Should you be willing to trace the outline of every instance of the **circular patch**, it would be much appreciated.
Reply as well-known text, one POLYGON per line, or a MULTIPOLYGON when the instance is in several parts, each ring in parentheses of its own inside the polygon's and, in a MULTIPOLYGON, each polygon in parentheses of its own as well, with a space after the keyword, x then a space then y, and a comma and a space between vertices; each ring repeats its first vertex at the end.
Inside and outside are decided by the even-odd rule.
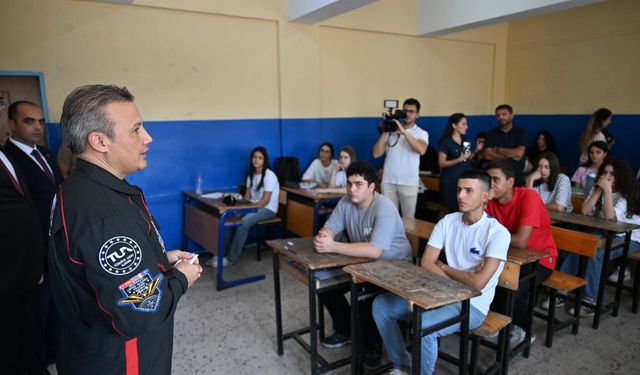
POLYGON ((134 271, 140 265, 142 258, 142 251, 136 242, 131 238, 123 236, 117 236, 106 241, 102 246, 99 252, 99 262, 101 267, 108 273, 114 275, 126 275, 134 271))

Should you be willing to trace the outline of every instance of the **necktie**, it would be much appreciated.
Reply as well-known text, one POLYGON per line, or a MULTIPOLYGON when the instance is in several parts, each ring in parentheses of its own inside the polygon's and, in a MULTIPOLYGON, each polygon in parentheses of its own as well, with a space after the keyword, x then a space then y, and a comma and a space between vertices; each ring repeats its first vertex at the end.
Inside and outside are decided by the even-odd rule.
POLYGON ((31 153, 40 165, 49 179, 53 185, 56 185, 55 179, 45 161, 38 150, 34 149, 31 153))
POLYGON ((4 170, 8 176, 12 184, 19 193, 24 196, 24 192, 22 188, 16 179, 6 166, 2 160, 0 158, 0 169, 4 170))

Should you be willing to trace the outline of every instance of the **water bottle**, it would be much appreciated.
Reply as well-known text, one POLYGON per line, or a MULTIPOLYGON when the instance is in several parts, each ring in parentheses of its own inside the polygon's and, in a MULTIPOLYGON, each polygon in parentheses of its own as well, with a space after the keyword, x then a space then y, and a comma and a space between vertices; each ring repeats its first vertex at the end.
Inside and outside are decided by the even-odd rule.
POLYGON ((196 194, 201 195, 202 193, 203 181, 203 177, 201 173, 199 173, 196 178, 196 182, 195 191, 196 194))
POLYGON ((596 177, 596 173, 592 171, 587 174, 585 181, 585 196, 589 195, 595 183, 596 177))

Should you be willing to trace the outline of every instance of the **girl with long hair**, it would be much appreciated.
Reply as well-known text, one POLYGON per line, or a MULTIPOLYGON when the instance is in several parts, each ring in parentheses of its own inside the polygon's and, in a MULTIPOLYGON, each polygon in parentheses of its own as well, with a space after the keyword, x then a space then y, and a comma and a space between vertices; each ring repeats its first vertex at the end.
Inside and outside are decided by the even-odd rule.
POLYGON ((580 163, 583 164, 589 159, 587 154, 589 145, 595 141, 601 141, 608 142, 603 130, 609 126, 612 120, 612 111, 606 108, 600 108, 593 113, 581 137, 580 144, 580 148, 581 154, 580 159, 580 163))
MULTIPOLYGON (((275 174, 270 168, 267 150, 261 146, 253 149, 249 160, 249 170, 246 179, 246 189, 244 194, 244 198, 259 206, 257 212, 244 215, 241 220, 241 225, 235 227, 226 229, 225 234, 225 244, 224 249, 225 257, 223 261, 223 266, 227 266, 237 261, 246 242, 250 229, 260 221, 266 220, 275 216, 278 210, 279 200, 279 185, 278 180, 275 174)), ((214 257, 213 261, 206 263, 216 268, 217 264, 214 257)))
POLYGON ((465 136, 468 129, 467 117, 462 113, 454 113, 449 117, 447 125, 440 140, 440 148, 438 154, 438 162, 440 169, 440 185, 441 203, 450 211, 458 211, 457 192, 457 180, 464 171, 470 168, 468 160, 472 155, 465 136))
POLYGON ((536 168, 527 178, 526 186, 536 191, 540 196, 547 208, 558 211, 565 211, 569 212, 573 209, 571 201, 571 183, 568 177, 560 172, 560 165, 557 156, 551 152, 543 152, 535 162, 536 168))
MULTIPOLYGON (((619 221, 636 224, 640 224, 640 200, 637 183, 631 167, 627 161, 619 158, 615 158, 604 161, 599 169, 596 184, 582 206, 582 213, 586 215, 593 215, 608 220, 619 221)), ((599 286, 601 281, 600 277, 602 265, 604 258, 604 249, 598 248, 595 257, 587 260, 586 275, 587 284, 584 288, 583 299, 590 304, 595 305, 599 286)), ((560 268, 561 272, 576 274, 579 266, 579 256, 575 254, 568 254, 560 268)), ((629 252, 637 251, 640 247, 640 229, 632 231, 629 252)), ((582 305, 580 316, 589 316, 594 314, 594 307, 582 305)), ((622 255, 622 249, 616 249, 610 253, 610 260, 622 255)))
MULTIPOLYGON (((579 167, 574 173, 571 179, 575 184, 575 186, 585 189, 587 187, 586 181, 588 174, 596 175, 599 168, 603 161, 607 158, 609 151, 608 145, 603 141, 594 141, 589 144, 588 151, 588 160, 579 167)), ((585 191, 585 195, 590 192, 585 191)))

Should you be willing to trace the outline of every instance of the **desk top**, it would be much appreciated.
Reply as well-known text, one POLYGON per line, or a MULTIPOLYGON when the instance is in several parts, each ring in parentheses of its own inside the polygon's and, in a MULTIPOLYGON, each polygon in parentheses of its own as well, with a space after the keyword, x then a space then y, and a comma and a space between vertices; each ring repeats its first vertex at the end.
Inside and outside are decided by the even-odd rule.
POLYGON ((307 237, 305 238, 293 238, 267 241, 267 244, 275 251, 295 261, 308 270, 343 267, 348 265, 366 262, 371 262, 372 258, 361 258, 329 253, 316 253, 313 247, 313 237, 307 237))
POLYGON ((548 253, 535 250, 510 247, 508 251, 507 257, 507 261, 520 265, 524 265, 535 262, 544 257, 548 255, 548 253))
POLYGON ((414 235, 420 238, 427 240, 429 239, 431 233, 435 227, 434 223, 421 220, 417 219, 407 218, 402 218, 405 231, 408 234, 414 235))
POLYGON ((247 210, 260 208, 260 206, 250 203, 246 203, 242 202, 230 206, 225 204, 222 198, 217 199, 205 198, 200 195, 193 192, 184 192, 184 195, 189 198, 197 201, 207 206, 215 209, 221 214, 228 210, 247 210))
POLYGON ((341 198, 345 195, 342 193, 320 193, 314 190, 303 189, 299 189, 287 187, 282 187, 281 185, 281 189, 290 193, 305 197, 313 200, 316 202, 327 199, 332 199, 341 198))
POLYGON ((456 281, 448 279, 405 261, 393 260, 395 261, 378 261, 345 266, 344 271, 351 274, 354 282, 369 282, 393 293, 407 300, 412 304, 415 304, 427 310, 462 301, 482 294, 471 287, 456 281))
POLYGON ((585 226, 591 228, 598 229, 618 233, 628 232, 636 229, 640 229, 640 225, 632 224, 623 222, 608 220, 594 216, 589 216, 580 214, 563 212, 548 210, 548 213, 551 220, 585 226))

